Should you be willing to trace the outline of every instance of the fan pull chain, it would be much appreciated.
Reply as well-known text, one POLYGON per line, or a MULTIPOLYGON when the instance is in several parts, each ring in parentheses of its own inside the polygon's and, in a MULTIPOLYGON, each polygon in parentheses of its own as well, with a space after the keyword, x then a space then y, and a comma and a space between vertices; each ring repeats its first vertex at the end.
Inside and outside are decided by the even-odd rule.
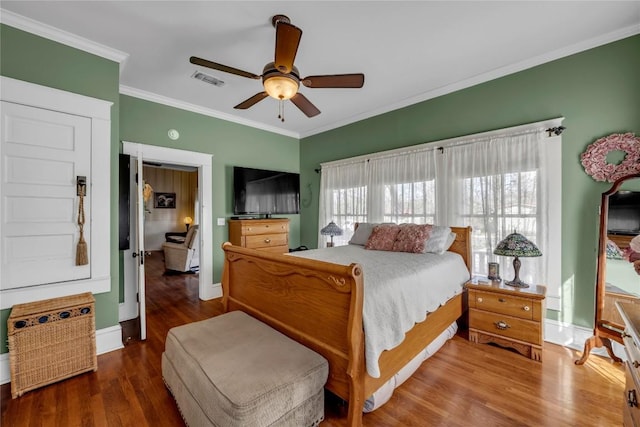
POLYGON ((278 119, 279 119, 283 122, 285 121, 284 114, 284 100, 280 98, 279 103, 278 110, 279 114, 278 115, 278 119))

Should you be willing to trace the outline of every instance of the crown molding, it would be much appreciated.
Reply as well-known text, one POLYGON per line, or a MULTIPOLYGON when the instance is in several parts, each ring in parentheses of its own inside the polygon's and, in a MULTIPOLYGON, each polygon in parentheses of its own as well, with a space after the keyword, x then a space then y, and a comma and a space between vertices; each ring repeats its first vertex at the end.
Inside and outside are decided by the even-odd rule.
POLYGON ((62 30, 4 9, 0 8, 0 23, 28 32, 53 41, 87 52, 102 57, 120 64, 120 73, 122 73, 129 54, 62 30))
POLYGON ((582 41, 566 47, 513 64, 503 67, 448 85, 410 97, 390 105, 335 122, 329 125, 309 130, 301 133, 300 137, 304 138, 351 124, 363 120, 412 105, 496 79, 540 65, 626 38, 640 34, 640 24, 636 24, 600 36, 582 41))
POLYGON ((134 97, 176 108, 212 117, 250 127, 259 129, 289 137, 300 139, 299 133, 253 121, 240 118, 226 113, 196 105, 142 90, 123 85, 120 85, 120 94, 134 97))

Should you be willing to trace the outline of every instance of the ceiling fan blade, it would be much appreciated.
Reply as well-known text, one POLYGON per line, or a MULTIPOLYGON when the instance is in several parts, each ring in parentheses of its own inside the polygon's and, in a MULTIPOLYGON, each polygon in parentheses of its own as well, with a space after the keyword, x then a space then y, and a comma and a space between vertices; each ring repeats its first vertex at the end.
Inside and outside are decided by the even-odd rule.
POLYGON ((231 67, 220 64, 200 58, 194 56, 190 57, 190 62, 193 64, 206 67, 217 70, 253 79, 260 79, 261 76, 248 72, 231 67))
POLYGON ((253 96, 242 102, 234 107, 234 109, 247 109, 251 107, 268 96, 269 95, 265 92, 261 92, 253 96))
POLYGON ((320 110, 314 105, 303 95, 299 92, 290 99, 307 117, 313 117, 320 114, 320 110))
POLYGON ((302 30, 295 26, 285 22, 278 21, 276 25, 276 34, 275 57, 274 63, 276 68, 282 73, 290 73, 293 69, 294 61, 302 34, 302 30))
POLYGON ((364 81, 364 74, 360 73, 354 74, 325 75, 309 76, 301 80, 303 85, 310 88, 359 88, 363 87, 364 81))

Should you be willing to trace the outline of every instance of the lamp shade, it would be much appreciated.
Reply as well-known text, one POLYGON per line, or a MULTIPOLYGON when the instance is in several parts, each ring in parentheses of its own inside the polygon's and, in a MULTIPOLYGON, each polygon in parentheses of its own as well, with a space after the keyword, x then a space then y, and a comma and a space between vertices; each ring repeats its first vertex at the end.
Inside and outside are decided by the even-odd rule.
POLYGON ((343 234, 343 230, 336 224, 332 221, 328 224, 328 225, 321 229, 321 235, 336 236, 340 236, 343 234))
POLYGON ((332 221, 328 224, 328 225, 321 229, 320 233, 322 234, 320 235, 327 235, 331 237, 331 239, 329 243, 327 243, 327 247, 333 247, 333 237, 336 236, 340 236, 343 234, 343 230, 336 224, 332 221))
POLYGON ((530 241, 524 236, 516 232, 510 234, 499 243, 493 253, 496 255, 506 256, 529 257, 537 257, 542 255, 542 254, 536 245, 530 241))
POLYGON ((184 223, 187 225, 191 225, 193 223, 193 219, 191 217, 187 216, 184 219, 184 223))
POLYGON ((266 77, 263 83, 265 90, 270 97, 281 100, 287 100, 293 97, 297 93, 299 85, 295 79, 287 75, 278 74, 270 77, 266 77))
POLYGON ((513 263, 515 275, 514 279, 511 281, 506 281, 505 284, 510 286, 524 288, 528 287, 528 284, 520 280, 519 275, 521 264, 519 257, 537 257, 543 255, 537 246, 522 235, 514 231, 514 232, 510 234, 499 243, 493 253, 496 255, 507 256, 511 256, 515 257, 513 263))

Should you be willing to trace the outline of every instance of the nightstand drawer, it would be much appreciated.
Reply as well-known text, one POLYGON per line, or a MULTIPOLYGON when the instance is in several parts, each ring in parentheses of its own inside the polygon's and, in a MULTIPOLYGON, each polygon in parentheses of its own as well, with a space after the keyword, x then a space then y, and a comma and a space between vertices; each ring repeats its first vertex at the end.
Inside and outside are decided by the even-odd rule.
POLYGON ((469 290, 469 307, 474 308, 531 320, 534 319, 540 319, 541 308, 541 303, 528 298, 523 298, 502 294, 491 292, 485 292, 473 290, 469 290))
POLYGON ((542 345, 541 323, 536 321, 527 320, 501 314, 493 313, 470 308, 469 311, 469 328, 474 329, 501 336, 537 345, 542 345))
POLYGON ((289 229, 289 225, 288 222, 280 222, 278 223, 265 223, 247 224, 242 226, 242 234, 246 236, 253 235, 259 235, 277 233, 288 233, 289 229))
POLYGON ((278 233, 276 234, 269 234, 253 235, 249 235, 245 237, 245 247, 254 249, 259 248, 264 248, 276 246, 282 246, 287 247, 288 252, 288 234, 282 233, 278 233))

